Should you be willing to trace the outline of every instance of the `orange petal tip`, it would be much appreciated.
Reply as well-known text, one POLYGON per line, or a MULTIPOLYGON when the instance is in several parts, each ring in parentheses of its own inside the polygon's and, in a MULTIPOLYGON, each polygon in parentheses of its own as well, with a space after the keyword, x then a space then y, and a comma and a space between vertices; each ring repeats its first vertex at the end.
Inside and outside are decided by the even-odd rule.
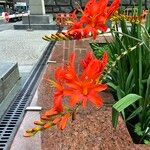
POLYGON ((48 117, 52 116, 53 115, 57 115, 59 113, 54 109, 53 108, 50 110, 45 112, 45 116, 48 117))
POLYGON ((28 132, 24 133, 25 134, 22 136, 26 137, 30 137, 34 135, 31 133, 26 133, 28 132))
POLYGON ((51 127, 51 125, 47 123, 48 124, 46 124, 42 127, 45 129, 47 129, 51 127))
POLYGON ((44 115, 40 117, 42 118, 40 119, 44 120, 48 120, 50 119, 46 116, 44 115))

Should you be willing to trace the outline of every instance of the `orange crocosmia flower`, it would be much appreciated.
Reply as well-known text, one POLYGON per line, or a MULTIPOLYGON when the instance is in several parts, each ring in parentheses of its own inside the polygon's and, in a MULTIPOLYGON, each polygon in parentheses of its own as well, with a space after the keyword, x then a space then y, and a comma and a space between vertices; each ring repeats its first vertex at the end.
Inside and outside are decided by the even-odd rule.
POLYGON ((83 69, 87 68, 87 67, 89 64, 94 58, 92 52, 88 52, 86 56, 85 55, 85 59, 81 60, 80 64, 83 69))
MULTIPOLYGON (((107 89, 107 85, 105 84, 97 84, 96 86, 96 84, 86 80, 82 81, 82 79, 79 83, 80 85, 75 84, 74 88, 73 85, 73 83, 69 88, 69 90, 66 95, 70 97, 70 106, 74 106, 78 103, 82 102, 84 108, 85 108, 88 100, 90 101, 98 107, 101 107, 103 104, 102 98, 99 96, 99 92, 103 91, 107 89)), ((69 84, 67 85, 69 86, 69 84)))
POLYGON ((119 8, 119 4, 120 0, 114 0, 111 6, 109 7, 107 7, 108 3, 108 0, 89 0, 85 7, 83 14, 83 15, 78 23, 75 22, 68 32, 73 34, 76 30, 80 31, 80 29, 82 29, 81 33, 83 38, 89 36, 89 33, 91 33, 94 39, 96 38, 98 30, 103 31, 101 32, 106 32, 107 28, 106 24, 111 15, 119 8))
POLYGON ((49 83, 50 81, 51 86, 55 88, 54 99, 54 104, 53 109, 54 109, 58 112, 62 112, 63 110, 62 101, 64 88, 63 86, 64 72, 62 67, 58 67, 55 72, 55 77, 56 81, 46 79, 49 83))
POLYGON ((56 81, 50 80, 46 80, 49 81, 51 85, 55 88, 54 99, 54 105, 53 107, 56 111, 61 112, 63 111, 62 101, 64 94, 65 87, 64 89, 64 87, 66 82, 71 82, 73 80, 78 78, 75 71, 74 65, 75 57, 75 53, 72 53, 70 57, 70 58, 68 66, 63 66, 56 68, 55 72, 55 76, 54 76, 56 81))
POLYGON ((53 106, 58 112, 62 112, 63 110, 62 101, 64 94, 65 89, 64 86, 66 83, 67 82, 71 82, 71 81, 76 79, 78 78, 75 71, 74 65, 75 57, 75 53, 72 53, 69 60, 69 64, 66 66, 62 66, 57 68, 55 72, 55 77, 56 81, 55 82, 50 80, 49 81, 51 82, 52 86, 56 88, 56 90, 54 94, 54 106, 53 106))
POLYGON ((102 60, 97 60, 99 59, 93 58, 95 57, 91 55, 93 54, 87 54, 87 56, 85 60, 82 60, 81 64, 82 62, 82 65, 84 61, 84 65, 85 63, 87 67, 83 70, 83 72, 81 76, 82 81, 83 80, 88 78, 88 80, 92 80, 95 81, 99 76, 100 78, 101 74, 104 70, 107 64, 108 60, 108 54, 105 52, 103 56, 102 60), (90 60, 92 61, 89 61, 90 60))
POLYGON ((75 52, 73 52, 70 56, 68 66, 67 64, 64 68, 65 75, 64 78, 66 81, 67 82, 72 82, 74 80, 78 80, 78 78, 77 73, 76 73, 74 64, 75 62, 75 52))
POLYGON ((97 81, 98 77, 99 77, 106 66, 108 60, 108 56, 106 52, 103 56, 102 60, 99 61, 90 54, 87 54, 87 56, 85 60, 83 61, 86 66, 86 67, 80 77, 79 77, 77 81, 76 79, 71 82, 67 83, 66 84, 68 88, 68 91, 67 88, 64 92, 64 95, 70 97, 70 104, 71 106, 75 106, 77 103, 82 102, 83 106, 84 107, 85 107, 88 100, 92 102, 94 104, 99 107, 102 106, 103 103, 101 98, 99 97, 98 93, 102 91, 107 89, 107 85, 105 84, 98 84, 97 81), (92 58, 90 62, 87 62, 87 60, 88 58, 92 58), (86 65, 85 61, 86 62, 88 63, 86 65))

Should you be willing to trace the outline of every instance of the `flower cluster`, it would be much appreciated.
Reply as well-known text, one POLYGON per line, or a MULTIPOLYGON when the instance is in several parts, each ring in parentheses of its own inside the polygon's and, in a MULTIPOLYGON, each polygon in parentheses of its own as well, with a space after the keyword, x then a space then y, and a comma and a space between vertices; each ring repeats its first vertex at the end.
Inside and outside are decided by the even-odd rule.
POLYGON ((66 26, 70 27, 72 25, 72 21, 73 23, 76 19, 77 21, 76 10, 75 10, 71 13, 67 13, 69 14, 64 13, 60 13, 56 14, 56 20, 55 18, 56 25, 63 27, 66 26))
POLYGON ((109 19, 110 19, 111 15, 112 15, 118 10, 119 6, 119 4, 120 0, 114 0, 110 7, 106 6, 108 5, 108 0, 89 0, 85 7, 84 11, 81 13, 83 13, 82 16, 78 22, 74 22, 72 26, 68 31, 68 34, 76 36, 75 37, 75 39, 80 39, 83 37, 88 37, 90 33, 93 37, 95 39, 99 31, 106 32, 107 28, 106 24, 109 19))
POLYGON ((118 10, 119 6, 120 0, 114 0, 110 7, 106 6, 108 5, 108 0, 89 0, 85 7, 84 11, 80 10, 82 14, 82 17, 78 20, 76 15, 76 11, 73 12, 71 20, 71 27, 67 30, 69 31, 65 32, 49 35, 44 36, 43 39, 47 41, 56 40, 66 40, 79 39, 86 38, 90 36, 92 36, 94 40, 95 39, 98 33, 102 31, 102 32, 106 32, 107 28, 106 23, 107 25, 107 22, 116 11, 118 10))
POLYGON ((106 84, 102 84, 99 82, 101 76, 103 72, 106 67, 108 60, 108 54, 104 52, 103 58, 100 60, 96 59, 91 52, 88 52, 85 58, 80 63, 82 70, 81 74, 77 75, 75 68, 75 53, 72 53, 68 64, 58 67, 55 72, 55 81, 47 79, 46 80, 55 88, 54 99, 54 103, 52 109, 49 110, 44 113, 39 121, 35 121, 34 124, 39 126, 37 126, 32 129, 27 130, 24 136, 29 137, 35 134, 39 131, 49 128, 55 125, 57 125, 59 129, 63 130, 65 127, 69 118, 74 118, 75 113, 79 107, 80 106, 86 107, 88 101, 89 101, 98 107, 101 107, 103 104, 102 98, 99 96, 99 92, 103 91, 107 89, 107 85, 106 84), (67 97, 68 103, 65 104, 63 103, 64 97, 67 97))
POLYGON ((115 13, 110 19, 112 22, 117 23, 119 21, 124 20, 128 22, 137 24, 141 23, 144 24, 146 20, 146 15, 147 17, 148 11, 147 10, 143 10, 142 14, 139 16, 137 15, 131 16, 123 14, 118 14, 120 13, 116 12, 115 13))

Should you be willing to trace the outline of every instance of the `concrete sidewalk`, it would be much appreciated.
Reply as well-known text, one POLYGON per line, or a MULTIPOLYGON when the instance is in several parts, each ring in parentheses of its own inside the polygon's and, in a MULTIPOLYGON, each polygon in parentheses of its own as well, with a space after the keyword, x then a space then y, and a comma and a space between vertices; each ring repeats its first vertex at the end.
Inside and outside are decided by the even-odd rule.
POLYGON ((32 31, 30 32, 25 30, 21 31, 15 30, 6 30, 0 32, 0 62, 18 62, 20 73, 27 72, 28 68, 32 69, 32 68, 36 63, 42 54, 48 44, 48 42, 45 42, 43 39, 42 41, 42 36, 49 33, 54 33, 58 31, 54 30, 56 31, 43 30, 45 31, 32 31))
POLYGON ((43 40, 42 41, 42 36, 44 36, 46 34, 56 33, 58 31, 54 30, 40 30, 32 31, 20 30, 22 31, 16 30, 6 30, 0 32, 0 63, 5 62, 18 62, 19 70, 21 77, 21 78, 13 89, 9 94, 3 101, 0 105, 0 117, 2 116, 4 112, 11 102, 16 93, 21 89, 30 73, 37 62, 41 56, 45 49, 49 43, 43 40))

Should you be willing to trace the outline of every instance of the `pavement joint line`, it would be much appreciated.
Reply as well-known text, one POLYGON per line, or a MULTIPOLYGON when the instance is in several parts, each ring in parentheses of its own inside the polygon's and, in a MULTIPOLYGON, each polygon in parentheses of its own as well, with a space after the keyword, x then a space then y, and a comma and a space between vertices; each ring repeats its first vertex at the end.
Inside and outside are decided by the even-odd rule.
POLYGON ((25 111, 41 111, 42 109, 42 107, 38 106, 29 106, 27 107, 26 107, 25 111))
POLYGON ((57 61, 47 61, 47 64, 52 63, 57 63, 57 61))

